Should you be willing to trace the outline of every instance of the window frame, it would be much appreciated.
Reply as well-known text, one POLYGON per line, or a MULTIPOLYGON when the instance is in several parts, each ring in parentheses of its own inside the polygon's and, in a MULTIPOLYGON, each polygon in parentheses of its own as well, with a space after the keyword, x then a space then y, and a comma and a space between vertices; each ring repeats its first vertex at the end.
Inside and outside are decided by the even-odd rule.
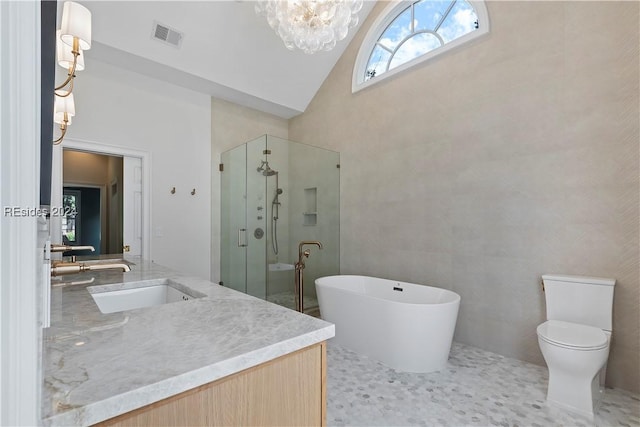
POLYGON ((370 56, 378 41, 390 24, 417 0, 395 0, 390 2, 371 25, 361 45, 353 68, 352 81, 352 93, 355 93, 401 73, 417 65, 457 48, 466 43, 490 33, 490 22, 486 4, 483 0, 466 0, 474 7, 479 23, 479 28, 440 47, 432 50, 368 80, 363 80, 370 56))
POLYGON ((79 245, 81 237, 80 222, 81 222, 80 213, 81 198, 82 194, 81 190, 75 189, 74 190, 68 189, 63 189, 63 204, 64 202, 64 196, 70 196, 75 197, 76 211, 72 213, 67 211, 66 206, 63 206, 64 208, 63 218, 66 225, 63 225, 62 234, 62 240, 67 240, 69 245, 79 245), (69 230, 67 229, 69 220, 74 220, 74 240, 70 240, 66 235, 69 230))

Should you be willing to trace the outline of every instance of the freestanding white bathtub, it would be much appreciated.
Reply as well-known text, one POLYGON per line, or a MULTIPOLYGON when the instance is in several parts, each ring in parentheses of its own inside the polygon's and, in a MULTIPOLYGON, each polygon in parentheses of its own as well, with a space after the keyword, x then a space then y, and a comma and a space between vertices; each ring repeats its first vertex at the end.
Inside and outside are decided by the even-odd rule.
POLYGON ((461 296, 449 290, 415 284, 364 276, 341 275, 317 278, 315 282, 321 315, 323 319, 336 325, 335 336, 332 340, 342 346, 375 359, 399 371, 426 373, 443 369, 447 362, 455 328, 461 296))

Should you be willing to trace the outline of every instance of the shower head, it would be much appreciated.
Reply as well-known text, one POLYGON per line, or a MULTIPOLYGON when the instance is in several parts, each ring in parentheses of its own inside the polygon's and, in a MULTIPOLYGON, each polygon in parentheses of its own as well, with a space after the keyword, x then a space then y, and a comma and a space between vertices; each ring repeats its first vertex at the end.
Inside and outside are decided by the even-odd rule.
POLYGON ((259 171, 264 176, 272 176, 277 174, 278 172, 270 167, 267 161, 262 161, 261 166, 257 168, 258 173, 259 171))

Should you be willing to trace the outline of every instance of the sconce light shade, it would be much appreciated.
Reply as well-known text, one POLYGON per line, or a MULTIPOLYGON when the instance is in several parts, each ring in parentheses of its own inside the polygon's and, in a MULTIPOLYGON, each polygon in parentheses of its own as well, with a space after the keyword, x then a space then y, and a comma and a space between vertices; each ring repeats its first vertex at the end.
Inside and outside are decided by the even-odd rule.
MULTIPOLYGON (((57 30, 56 38, 56 42, 57 60, 59 65, 64 68, 68 70, 72 68, 74 60, 74 56, 72 52, 72 47, 61 41, 61 30, 57 30)), ((84 60, 84 56, 81 51, 77 58, 77 61, 75 71, 81 71, 85 69, 84 60)))
POLYGON ((80 50, 89 50, 91 47, 91 13, 87 8, 77 3, 68 1, 64 3, 63 10, 61 28, 61 40, 69 46, 73 46, 73 39, 78 38, 80 50))
MULTIPOLYGON (((61 124, 61 125, 65 124, 64 119, 65 118, 64 113, 54 113, 54 123, 61 124)), ((72 117, 73 116, 67 115, 67 120, 66 124, 67 126, 72 124, 72 117)))
POLYGON ((73 93, 68 93, 68 91, 60 91, 61 96, 56 94, 55 98, 54 109, 54 122, 56 123, 63 124, 65 115, 66 114, 70 124, 70 117, 75 116, 75 107, 74 102, 73 93))

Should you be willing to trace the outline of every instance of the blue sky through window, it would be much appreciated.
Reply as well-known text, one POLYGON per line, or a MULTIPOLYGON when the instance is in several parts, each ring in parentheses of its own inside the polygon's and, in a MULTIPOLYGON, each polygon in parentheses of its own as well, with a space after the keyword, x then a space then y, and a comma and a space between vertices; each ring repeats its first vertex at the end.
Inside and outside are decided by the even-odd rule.
POLYGON ((390 62, 389 69, 392 69, 413 59, 441 46, 440 40, 433 33, 418 33, 405 41, 398 49, 390 62))
POLYGON ((460 37, 476 29, 475 24, 477 20, 476 14, 472 6, 467 1, 457 1, 440 28, 438 32, 442 37, 445 43, 447 43, 460 37))
POLYGON ((381 36, 378 43, 390 50, 394 50, 403 39, 411 33, 411 7, 408 7, 405 11, 400 14, 389 26, 381 36))
POLYGON ((422 0, 414 4, 414 23, 416 31, 423 30, 433 30, 439 24, 452 2, 451 0, 440 1, 438 0, 422 0))
POLYGON ((365 72, 364 81, 368 80, 385 72, 419 57, 473 31, 478 28, 478 17, 472 5, 464 0, 421 0, 413 3, 401 12, 387 27, 379 38, 370 55, 365 72))

